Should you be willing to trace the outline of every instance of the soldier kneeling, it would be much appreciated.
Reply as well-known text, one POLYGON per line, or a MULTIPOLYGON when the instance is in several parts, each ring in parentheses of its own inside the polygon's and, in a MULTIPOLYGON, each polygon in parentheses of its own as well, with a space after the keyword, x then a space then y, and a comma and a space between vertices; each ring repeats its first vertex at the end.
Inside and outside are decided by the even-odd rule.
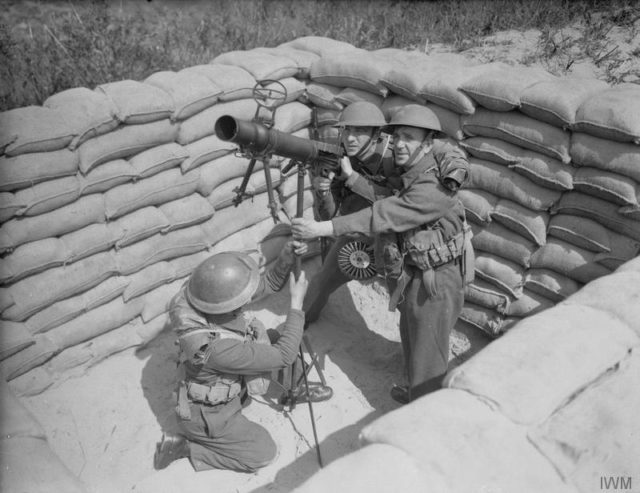
POLYGON ((261 276, 258 265, 248 254, 240 252, 225 252, 214 255, 200 264, 171 303, 170 313, 172 328, 177 332, 180 355, 178 400, 176 410, 182 435, 164 434, 154 456, 154 468, 163 469, 177 458, 188 457, 196 471, 215 468, 251 472, 270 463, 276 457, 277 447, 266 429, 246 418, 241 412, 246 390, 251 394, 267 392, 270 372, 288 367, 295 361, 303 333, 304 313, 301 309, 308 284, 304 272, 296 279, 290 273, 295 254, 305 253, 306 243, 289 242, 272 268, 261 276), (242 309, 244 305, 281 289, 289 275, 291 302, 286 320, 280 333, 272 329, 268 335, 263 324, 257 319, 247 319, 242 309))

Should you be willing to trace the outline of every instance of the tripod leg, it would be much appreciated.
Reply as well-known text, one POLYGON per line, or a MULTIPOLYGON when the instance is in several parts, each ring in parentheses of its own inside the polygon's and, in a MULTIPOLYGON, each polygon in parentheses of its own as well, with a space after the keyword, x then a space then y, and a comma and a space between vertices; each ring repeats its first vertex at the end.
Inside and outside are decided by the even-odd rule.
POLYGON ((305 333, 302 339, 302 343, 309 354, 312 358, 310 367, 314 366, 323 386, 327 385, 325 377, 322 369, 319 362, 317 355, 313 350, 310 343, 309 339, 305 333))
MULTIPOLYGON (((318 462, 321 469, 323 465, 321 454, 317 433, 316 426, 311 398, 307 400, 310 414, 310 418, 316 447, 318 462)), ((304 358, 302 346, 301 345, 299 350, 302 363, 302 367, 305 386, 306 387, 307 395, 309 395, 309 389, 307 375, 307 371, 304 358)))

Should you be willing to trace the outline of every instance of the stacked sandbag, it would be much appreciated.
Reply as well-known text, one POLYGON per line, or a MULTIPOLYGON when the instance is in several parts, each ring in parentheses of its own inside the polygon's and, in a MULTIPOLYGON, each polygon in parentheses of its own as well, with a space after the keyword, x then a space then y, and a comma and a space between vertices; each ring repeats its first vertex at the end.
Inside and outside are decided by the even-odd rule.
MULTIPOLYGON (((296 168, 289 177, 281 174, 282 159, 257 160, 249 174, 249 157, 236 153, 238 145, 218 139, 213 126, 222 114, 245 120, 264 116, 253 97, 256 80, 270 79, 265 89, 286 90, 287 97, 277 101, 273 128, 308 139, 313 107, 304 103, 305 83, 299 79, 319 56, 291 48, 263 49, 256 52, 240 52, 221 55, 214 62, 181 70, 156 72, 142 82, 129 80, 103 84, 92 90, 79 87, 50 97, 42 107, 19 108, 1 114, 2 129, 0 243, 4 261, 0 267, 1 369, 16 391, 25 394, 38 393, 74 369, 82 370, 115 352, 145 344, 166 327, 168 303, 196 266, 211 254, 228 249, 252 250, 262 268, 274 260, 291 235, 290 228, 274 228, 275 222, 285 222, 296 213, 296 168), (237 193, 246 173, 248 180, 242 196, 237 193), (271 197, 266 183, 273 186, 271 197)), ((310 215, 313 201, 307 176, 304 209, 310 215)), ((338 113, 333 111, 322 120, 335 123, 338 113)))

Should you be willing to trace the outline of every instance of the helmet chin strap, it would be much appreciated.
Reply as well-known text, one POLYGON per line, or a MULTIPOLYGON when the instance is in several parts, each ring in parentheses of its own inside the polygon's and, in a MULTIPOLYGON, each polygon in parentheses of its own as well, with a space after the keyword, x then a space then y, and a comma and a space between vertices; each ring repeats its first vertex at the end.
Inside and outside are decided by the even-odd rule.
POLYGON ((428 132, 420 143, 415 150, 411 153, 405 166, 405 167, 409 167, 413 165, 416 160, 424 153, 425 154, 429 152, 433 144, 427 142, 432 132, 428 132))
POLYGON ((380 134, 380 128, 375 128, 367 143, 356 153, 354 157, 362 161, 366 157, 374 150, 377 141, 380 134))

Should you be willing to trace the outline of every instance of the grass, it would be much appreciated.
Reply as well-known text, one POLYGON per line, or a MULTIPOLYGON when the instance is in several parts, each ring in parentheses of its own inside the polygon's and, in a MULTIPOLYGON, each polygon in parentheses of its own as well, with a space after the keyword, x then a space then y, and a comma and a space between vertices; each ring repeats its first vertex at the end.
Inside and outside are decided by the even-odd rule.
POLYGON ((43 102, 50 95, 72 87, 94 87, 99 84, 122 79, 141 80, 159 70, 178 70, 185 67, 209 62, 219 54, 233 50, 244 50, 259 46, 274 46, 301 36, 318 35, 344 41, 367 50, 386 47, 423 48, 433 43, 444 43, 459 51, 478 45, 483 37, 499 31, 537 29, 547 33, 547 43, 538 50, 541 57, 558 56, 558 50, 569 51, 569 40, 554 47, 549 40, 558 43, 553 34, 562 27, 581 19, 585 21, 588 31, 582 40, 571 40, 570 44, 581 43, 606 63, 614 65, 621 62, 602 39, 607 26, 632 24, 640 12, 640 3, 636 0, 453 0, 447 1, 371 0, 195 0, 191 1, 161 0, 23 1, 0 0, 0 111, 43 102), (595 21, 592 14, 599 11, 607 13, 604 21, 595 21))

